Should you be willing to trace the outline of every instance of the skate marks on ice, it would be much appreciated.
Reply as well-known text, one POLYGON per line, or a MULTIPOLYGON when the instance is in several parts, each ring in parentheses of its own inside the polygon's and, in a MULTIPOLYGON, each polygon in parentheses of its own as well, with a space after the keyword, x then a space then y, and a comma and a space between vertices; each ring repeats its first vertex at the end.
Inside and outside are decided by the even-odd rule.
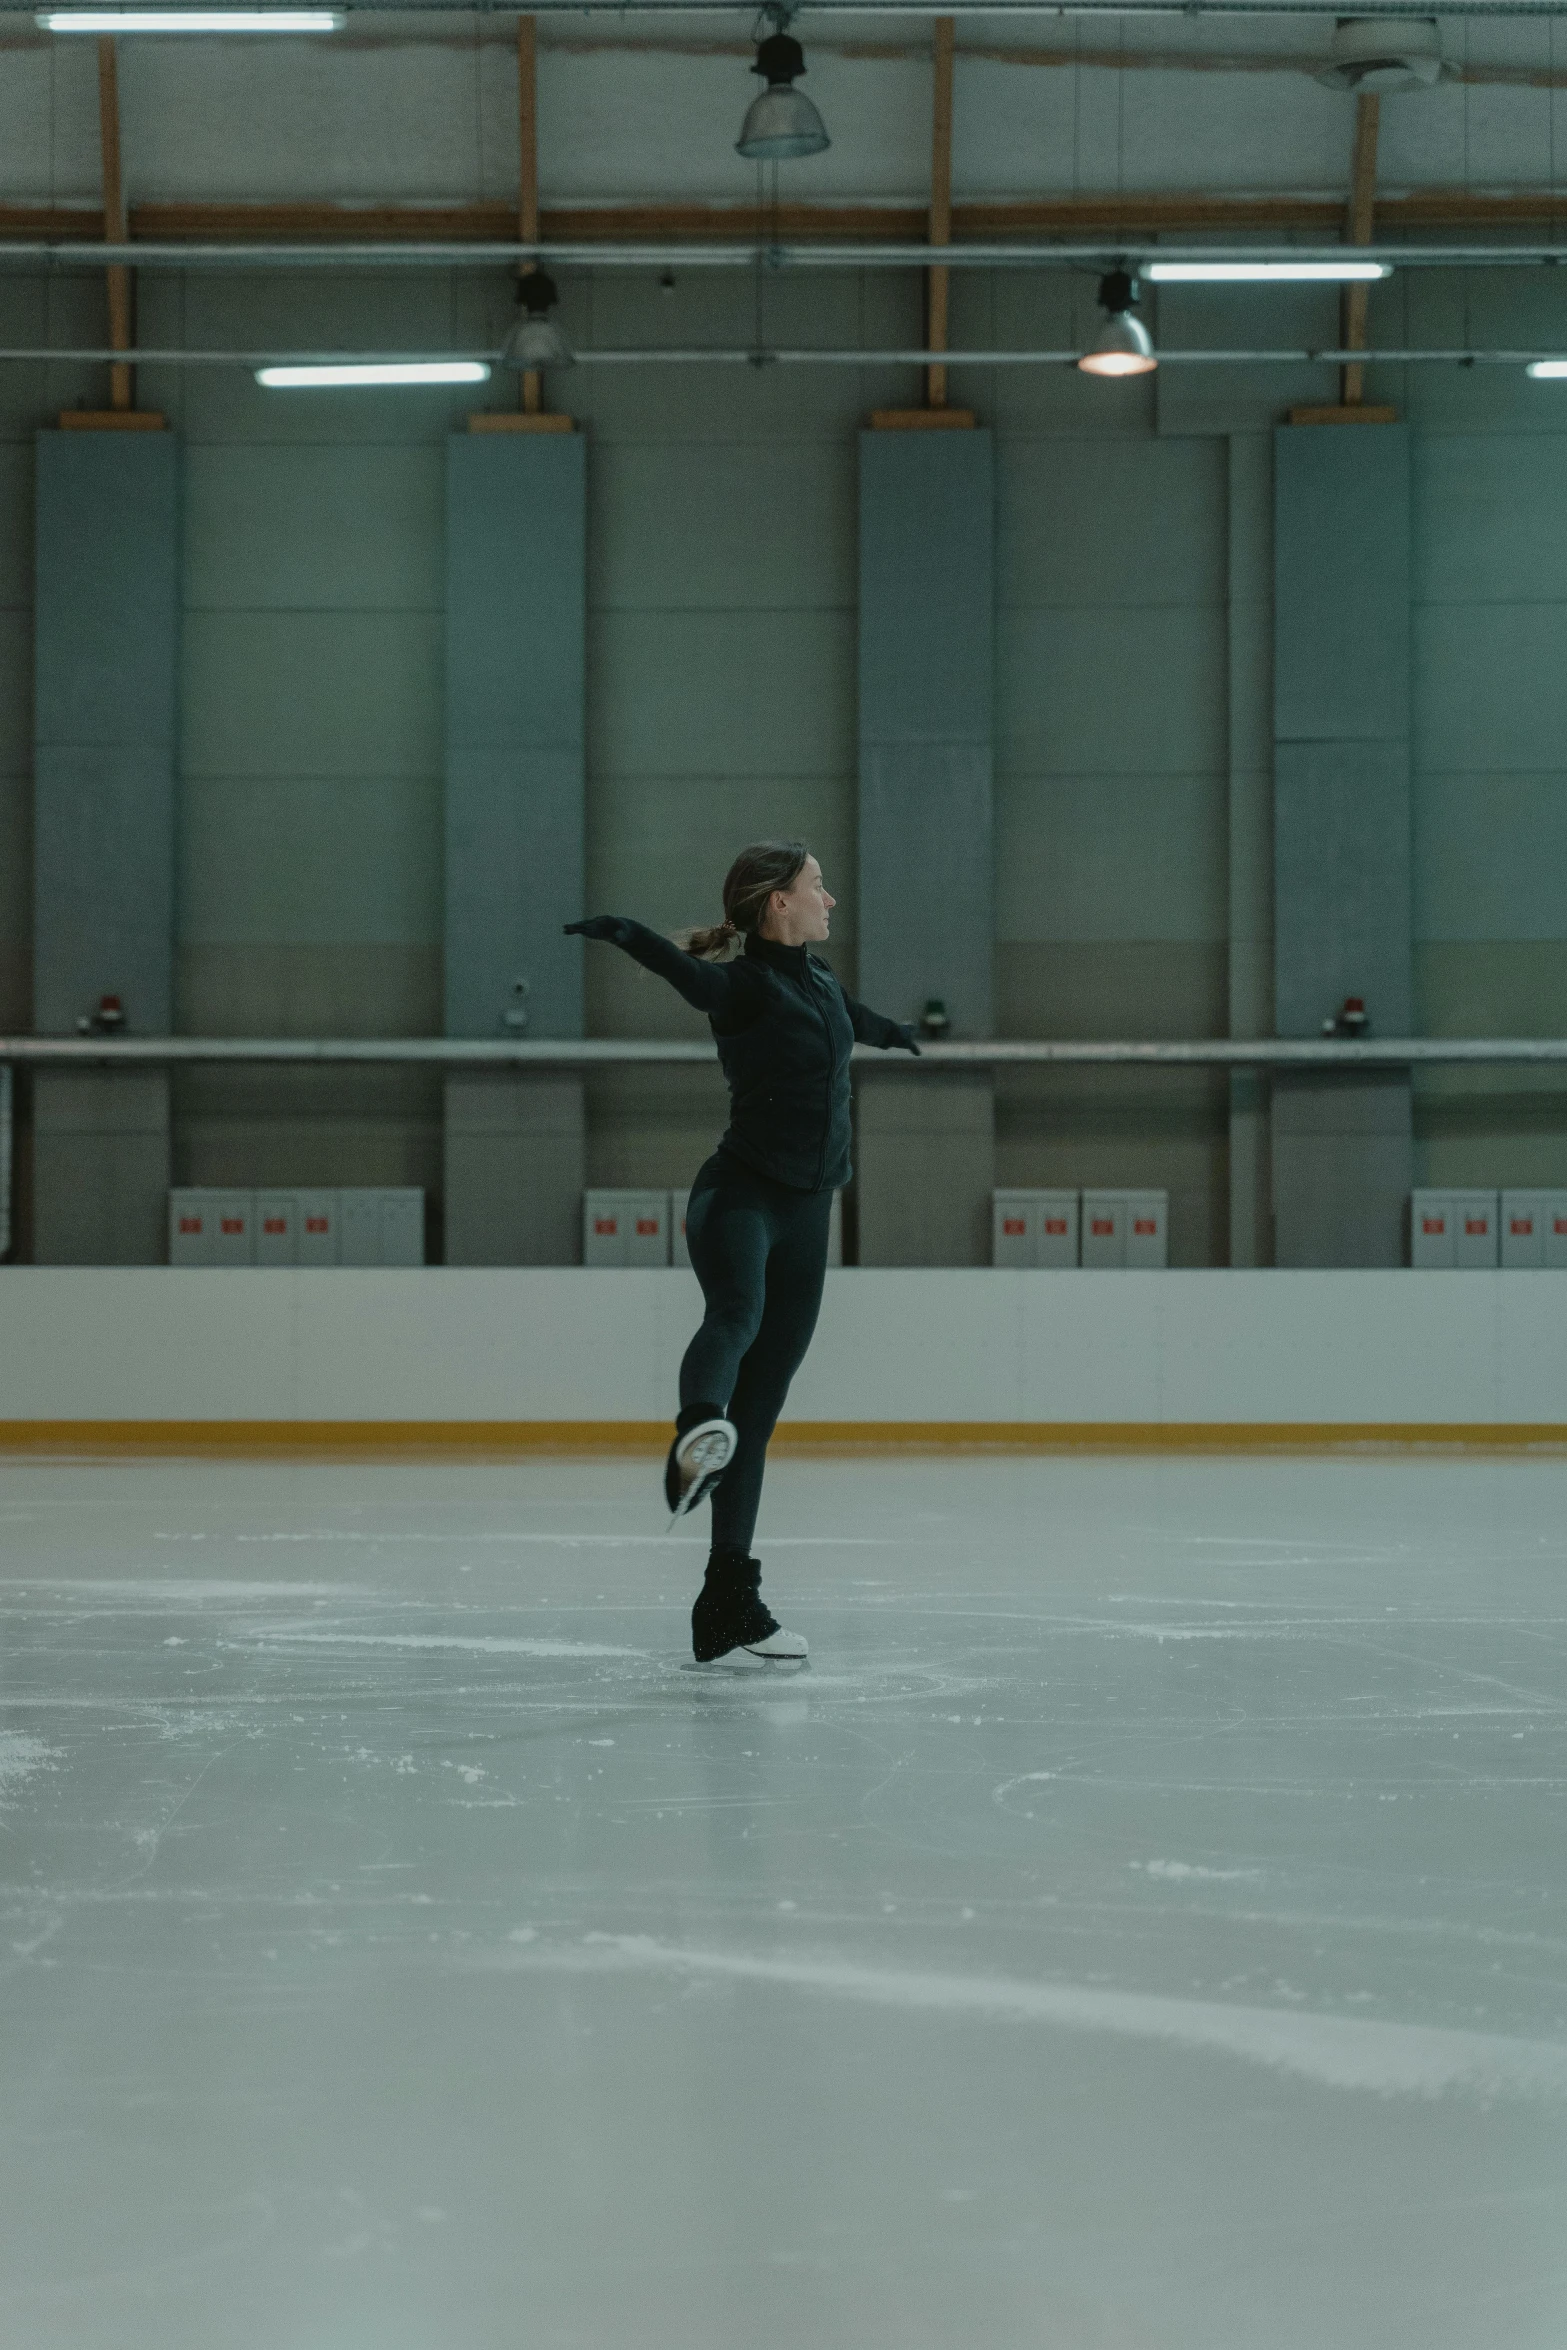
POLYGON ((3 1812, 21 1784, 39 1771, 52 1767, 61 1758, 59 1749, 30 1734, 0 1729, 0 1812, 3 1812))
POLYGON ((590 1933, 577 1942, 543 1942, 527 1927, 516 1930, 508 1947, 466 1957, 462 1966, 478 1971, 605 1976, 649 1975, 681 1980, 756 1984, 909 2014, 984 2024, 1035 2026, 1156 2043, 1202 2055, 1220 2055, 1333 2090, 1427 2099, 1458 2093, 1480 2101, 1567 2102, 1567 2044, 1438 2027, 992 1976, 971 1976, 871 1965, 839 1957, 764 1955, 682 1945, 639 1934, 590 1933))

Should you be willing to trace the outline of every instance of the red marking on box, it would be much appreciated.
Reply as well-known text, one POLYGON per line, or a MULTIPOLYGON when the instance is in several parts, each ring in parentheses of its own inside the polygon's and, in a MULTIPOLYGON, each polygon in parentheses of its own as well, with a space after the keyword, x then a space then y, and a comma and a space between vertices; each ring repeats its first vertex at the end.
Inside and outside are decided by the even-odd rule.
POLYGON ((286 1219, 280 1217, 263 1219, 263 1231, 268 1234, 274 1235, 286 1233, 287 1228, 286 1219))
POLYGON ((201 1218, 196 1216, 181 1216, 179 1223, 179 1231, 183 1234, 200 1234, 203 1229, 203 1222, 201 1218))
POLYGON ((1095 1236, 1113 1236, 1114 1228, 1113 1219, 1097 1218, 1091 1219, 1091 1230, 1095 1236))
POLYGON ((1530 1236, 1533 1231, 1533 1219, 1527 1218, 1514 1217, 1510 1223, 1511 1234, 1515 1236, 1530 1236))
POLYGON ((226 1218, 221 1219, 221 1229, 224 1234, 242 1234, 245 1228, 243 1218, 226 1218))
POLYGON ((1425 1216, 1422 1221, 1422 1232, 1428 1236, 1441 1236, 1445 1231, 1445 1219, 1441 1217, 1425 1216))
POLYGON ((329 1229, 329 1220, 323 1216, 307 1216, 305 1220, 305 1229, 307 1233, 318 1234, 325 1234, 329 1229))
POLYGON ((657 1218, 641 1218, 636 1221, 636 1231, 638 1236, 647 1237, 656 1236, 660 1228, 657 1218))
POLYGON ((1465 1234, 1471 1236, 1484 1236, 1489 1230, 1489 1218, 1481 1217, 1479 1218, 1465 1218, 1465 1234))
POLYGON ((1068 1230, 1068 1224, 1066 1218, 1056 1218, 1046 1217, 1044 1227, 1045 1231, 1048 1235, 1056 1237, 1065 1236, 1068 1230))
POLYGON ((614 1218, 596 1218, 594 1228, 596 1236, 615 1236, 618 1231, 618 1220, 614 1218))
POLYGON ((1133 1231, 1137 1235, 1151 1236, 1157 1233, 1157 1222, 1153 1219, 1134 1219, 1133 1231))
POLYGON ((1018 1218, 1004 1218, 1002 1228, 1004 1235, 1011 1237, 1023 1236, 1026 1231, 1026 1223, 1024 1219, 1018 1218))

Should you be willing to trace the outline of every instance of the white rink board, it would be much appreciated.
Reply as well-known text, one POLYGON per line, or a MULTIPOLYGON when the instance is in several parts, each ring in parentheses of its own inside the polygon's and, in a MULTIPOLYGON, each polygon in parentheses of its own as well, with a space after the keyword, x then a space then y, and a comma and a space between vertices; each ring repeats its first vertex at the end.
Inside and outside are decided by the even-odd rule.
MULTIPOLYGON (((789 1418, 822 1422, 1567 1424, 1567 1285, 1558 1273, 895 1271, 831 1272, 818 1337, 790 1397, 789 1418)), ((218 1271, 18 1267, 0 1272, 0 1421, 648 1421, 669 1417, 678 1363, 700 1311, 698 1286, 687 1271, 482 1270, 218 1271)))

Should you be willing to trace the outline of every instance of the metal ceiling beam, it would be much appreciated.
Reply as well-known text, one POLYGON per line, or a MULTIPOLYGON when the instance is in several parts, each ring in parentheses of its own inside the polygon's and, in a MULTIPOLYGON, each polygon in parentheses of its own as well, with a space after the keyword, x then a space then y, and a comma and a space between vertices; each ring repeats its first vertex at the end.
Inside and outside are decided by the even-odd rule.
MULTIPOLYGON (((1342 6, 1320 0, 1130 0, 1072 0, 1065 7, 1045 0, 797 0, 797 12, 808 27, 836 17, 927 19, 952 12, 962 19, 1095 17, 1266 18, 1275 16, 1312 18, 1331 23, 1342 13, 1342 6)), ((531 12, 541 16, 622 18, 669 15, 750 21, 753 12, 728 0, 533 0, 531 12)), ((1378 18, 1547 17, 1562 13, 1561 0, 1376 0, 1378 18)), ((513 22, 517 11, 498 0, 470 0, 466 7, 449 0, 332 0, 350 17, 422 16, 460 21, 466 17, 500 17, 513 22)), ((2 0, 0 24, 11 18, 32 25, 37 0, 2 0)))
MULTIPOLYGON (((809 270, 962 268, 1098 270, 1110 256, 1134 269, 1149 261, 1332 262, 1344 259, 1343 244, 1161 242, 1108 235, 1092 241, 928 243, 618 243, 486 241, 334 242, 106 242, 72 239, 0 240, 0 267, 95 271, 114 266, 181 270, 201 268, 370 269, 448 267, 514 268, 529 261, 583 271, 644 268, 809 270)), ((1356 248, 1356 256, 1384 262, 1393 270, 1567 267, 1567 244, 1552 242, 1485 244, 1405 244, 1382 242, 1356 248)))
MULTIPOLYGON (((495 350, 359 350, 351 351, 138 349, 125 353, 102 347, 0 346, 0 364, 97 364, 122 358, 141 366, 254 368, 264 366, 357 365, 467 359, 498 365, 495 350)), ((1567 359, 1567 350, 1440 348, 1227 348, 1158 350, 1159 365, 1341 366, 1357 361, 1376 366, 1523 366, 1540 359, 1567 359)), ((645 347, 576 350, 576 366, 717 366, 755 369, 771 366, 837 366, 857 368, 926 367, 928 349, 645 347)), ((953 367, 1070 367, 1083 356, 1083 349, 1004 349, 950 349, 946 357, 953 367)))
MULTIPOLYGON (((0 1036, 0 1066, 154 1066, 227 1064, 497 1066, 528 1068, 717 1064, 712 1044, 693 1040, 586 1040, 540 1041, 367 1038, 289 1039, 162 1037, 135 1038, 0 1036)), ((1003 1040, 922 1045, 918 1070, 943 1067, 1116 1066, 1255 1068, 1567 1065, 1567 1038, 1393 1039, 1370 1041, 1317 1040, 1071 1041, 1003 1040)), ((877 1058, 871 1048, 857 1048, 854 1058, 869 1063, 877 1058)))

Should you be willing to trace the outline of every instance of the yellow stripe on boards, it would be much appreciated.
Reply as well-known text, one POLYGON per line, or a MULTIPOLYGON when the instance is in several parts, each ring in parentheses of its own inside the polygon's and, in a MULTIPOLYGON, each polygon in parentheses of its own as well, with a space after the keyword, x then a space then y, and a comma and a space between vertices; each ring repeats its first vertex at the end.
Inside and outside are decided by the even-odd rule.
MULTIPOLYGON (((1026 1454, 1125 1453, 1156 1455, 1432 1450, 1498 1453, 1567 1450, 1567 1423, 1149 1423, 795 1422, 781 1424, 772 1440, 775 1452, 877 1455, 902 1452, 1026 1454)), ((393 1455, 662 1455, 670 1440, 671 1421, 510 1421, 0 1421, 0 1452, 87 1456, 113 1454, 378 1458, 393 1455)))

